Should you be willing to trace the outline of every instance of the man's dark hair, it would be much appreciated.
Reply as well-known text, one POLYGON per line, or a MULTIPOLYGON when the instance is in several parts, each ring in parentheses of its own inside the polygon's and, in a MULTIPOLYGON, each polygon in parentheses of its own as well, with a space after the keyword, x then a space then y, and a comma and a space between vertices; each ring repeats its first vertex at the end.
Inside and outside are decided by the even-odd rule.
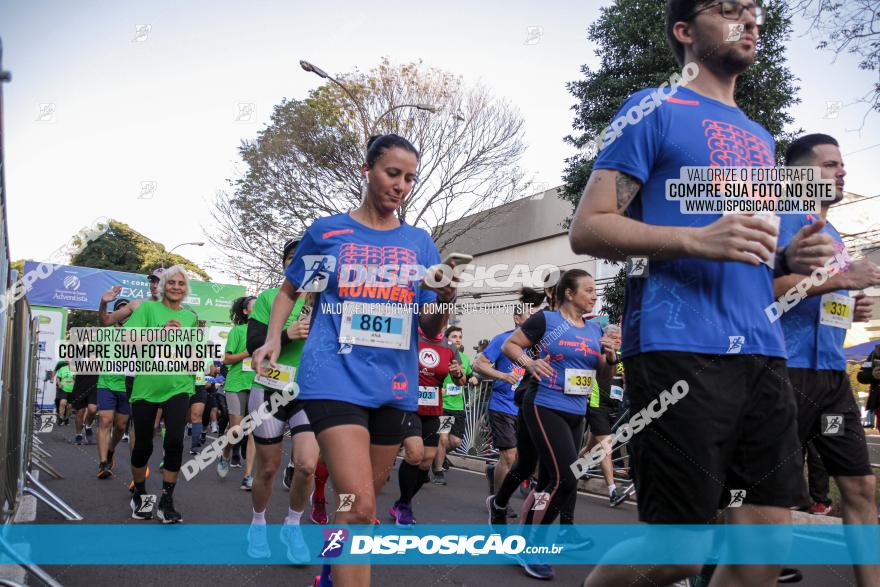
POLYGON ((448 338, 450 334, 457 331, 459 332, 463 332, 461 327, 456 326, 450 326, 445 330, 444 334, 444 338, 448 338))
POLYGON ((668 44, 669 44, 679 65, 684 67, 685 47, 675 37, 673 33, 673 28, 676 22, 683 21, 687 21, 689 16, 701 5, 713 4, 714 0, 668 0, 666 8, 666 21, 665 25, 668 44))
POLYGON ((396 134, 375 135, 369 139, 367 145, 366 162, 369 168, 373 168, 378 159, 388 150, 395 147, 401 148, 415 154, 417 161, 420 157, 420 152, 406 139, 396 134))
POLYGON ((839 147, 838 141, 829 135, 817 133, 802 136, 792 142, 786 151, 785 156, 785 162, 787 166, 796 166, 811 161, 814 156, 813 148, 816 146, 830 144, 839 147))

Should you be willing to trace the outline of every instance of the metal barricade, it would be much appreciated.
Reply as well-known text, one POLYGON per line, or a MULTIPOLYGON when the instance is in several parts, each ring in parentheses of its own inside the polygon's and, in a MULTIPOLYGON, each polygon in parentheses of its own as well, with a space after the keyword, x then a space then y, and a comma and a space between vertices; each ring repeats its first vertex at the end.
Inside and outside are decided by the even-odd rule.
MULTIPOLYGON (((0 442, 5 458, 0 466, 0 485, 2 489, 2 513, 4 525, 12 523, 21 501, 23 494, 27 493, 44 502, 68 520, 82 520, 81 516, 39 482, 30 470, 33 456, 34 412, 37 383, 38 320, 32 318, 27 300, 23 298, 7 309, 3 320, 7 322, 6 337, 4 341, 3 385, 0 389, 0 413, 8 415, 0 423, 0 442)), ((44 584, 52 587, 61 586, 53 578, 37 566, 30 564, 19 556, 14 548, 0 536, 0 546, 28 572, 38 578, 44 584)), ((15 279, 18 273, 13 271, 10 275, 15 279)))
MULTIPOLYGON (((4 521, 14 516, 20 493, 18 483, 20 432, 18 396, 20 381, 20 372, 15 367, 18 363, 15 326, 15 316, 17 308, 13 306, 6 306, 0 321, 5 324, 3 345, 2 381, 0 388, 0 414, 4 415, 0 427, 0 495, 2 499, 2 516, 4 521)), ((13 280, 17 277, 17 271, 12 271, 13 280)))
MULTIPOLYGON (((2 41, 0 41, 0 298, 0 401, 0 522, 0 548, 31 575, 50 587, 61 587, 59 583, 39 567, 24 560, 12 545, 8 543, 2 530, 13 521, 23 492, 33 492, 31 485, 37 482, 29 470, 32 456, 34 399, 36 391, 37 345, 38 323, 32 319, 27 301, 23 298, 14 303, 9 283, 16 284, 19 272, 10 270, 4 152, 3 99, 2 85, 11 80, 11 75, 2 69, 2 41)), ((63 505, 68 511, 67 519, 83 519, 49 491, 48 494, 60 503, 51 506, 57 510, 63 505), (76 517, 70 517, 71 511, 76 517)), ((3 579, 0 584, 18 586, 16 582, 3 579)), ((38 495, 44 502, 47 497, 38 495)))
POLYGON ((465 402, 465 422, 464 437, 461 444, 453 453, 465 454, 469 456, 490 457, 494 455, 491 440, 491 434, 488 421, 487 408, 494 380, 484 380, 477 384, 467 386, 465 402))
POLYGON ((0 412, 7 415, 0 426, 0 449, 5 458, 0 466, 0 484, 3 498, 2 509, 3 521, 10 521, 16 514, 22 495, 26 493, 33 495, 69 520, 79 520, 83 518, 42 484, 30 470, 33 463, 59 479, 59 474, 41 459, 49 454, 40 448, 34 456, 33 443, 38 360, 38 337, 39 323, 36 318, 32 318, 27 300, 22 297, 7 312, 10 323, 6 337, 7 361, 3 368, 7 385, 3 386, 0 398, 0 412))
MULTIPOLYGON (((34 427, 35 419, 39 416, 35 413, 36 397, 38 386, 38 341, 39 319, 31 318, 29 309, 22 314, 22 324, 27 317, 27 341, 22 341, 22 350, 27 349, 27 360, 22 363, 22 372, 28 375, 21 390, 20 411, 21 423, 19 475, 18 480, 20 492, 32 495, 56 511, 69 521, 82 520, 82 516, 41 483, 31 471, 31 466, 35 465, 59 480, 62 476, 38 455, 33 455, 34 427)), ((51 456, 45 450, 39 449, 40 455, 51 456)))

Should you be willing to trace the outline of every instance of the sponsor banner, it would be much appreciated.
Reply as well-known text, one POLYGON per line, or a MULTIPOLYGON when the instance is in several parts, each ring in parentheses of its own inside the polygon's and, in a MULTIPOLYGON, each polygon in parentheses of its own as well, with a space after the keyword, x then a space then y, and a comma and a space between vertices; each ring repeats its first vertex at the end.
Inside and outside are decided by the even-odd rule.
MULTIPOLYGON (((146 274, 139 274, 74 266, 58 265, 48 276, 45 269, 54 265, 27 261, 25 265, 25 275, 32 271, 37 278, 26 284, 29 304, 97 311, 102 296, 111 286, 122 285, 121 297, 131 301, 149 299, 149 282, 146 274)), ((224 323, 229 323, 229 309, 234 298, 246 295, 245 286, 221 284, 190 280, 190 292, 183 304, 194 310, 201 320, 224 323)))
MULTIPOLYGON (((232 328, 232 326, 228 324, 223 324, 209 323, 207 326, 207 339, 212 344, 218 344, 225 349, 228 336, 232 328)), ((227 319, 228 317, 228 311, 227 313, 227 319)))
POLYGON ((58 360, 57 355, 57 344, 63 339, 66 326, 68 310, 64 308, 59 308, 31 306, 32 316, 37 317, 39 325, 38 338, 38 365, 36 385, 40 391, 37 399, 41 408, 54 408, 56 389, 53 375, 55 366, 58 360))
MULTIPOLYGON (((254 560, 247 555, 249 525, 180 525, 171 530, 160 525, 10 525, 3 529, 4 539, 26 563, 42 565, 96 565, 111 560, 117 565, 290 564, 280 537, 283 530, 297 545, 298 564, 400 564, 463 565, 510 564, 519 558, 553 565, 634 564, 701 564, 715 558, 717 564, 847 565, 852 564, 880 564, 880 525, 756 525, 752 526, 696 525, 691 526, 614 524, 566 526, 560 535, 560 525, 523 529, 519 527, 493 529, 487 525, 422 525, 406 528, 384 525, 350 526, 338 525, 266 526, 266 536, 272 557, 254 560), (100 549, 69 549, 70 544, 101 544, 100 549)), ((12 564, 5 552, 0 555, 0 564, 12 564)))

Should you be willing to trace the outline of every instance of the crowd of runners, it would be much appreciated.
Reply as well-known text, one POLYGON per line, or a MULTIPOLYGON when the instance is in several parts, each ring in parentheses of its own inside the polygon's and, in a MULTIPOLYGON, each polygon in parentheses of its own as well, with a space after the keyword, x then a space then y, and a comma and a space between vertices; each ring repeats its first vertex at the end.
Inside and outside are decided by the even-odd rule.
MULTIPOLYGON (((574 252, 608 260, 645 259, 648 272, 627 279, 622 324, 605 324, 594 316, 598 294, 594 277, 582 269, 566 270, 537 289, 523 288, 510 330, 497 334, 473 360, 464 353, 462 328, 448 325, 457 283, 434 280, 442 259, 428 232, 399 221, 397 213, 418 179, 419 152, 407 139, 390 133, 370 138, 362 167, 363 199, 356 211, 316 219, 299 239, 279 244, 282 286, 234 301, 224 359, 198 375, 75 376, 63 363, 56 371, 61 424, 75 411, 75 443, 91 442, 93 422, 98 421, 99 480, 122 473, 114 469, 119 442, 128 442, 131 458, 131 516, 182 522, 174 496, 188 434, 191 456, 200 453, 208 427, 221 434, 295 383, 299 394, 240 441, 228 444, 214 466, 221 479, 243 464, 241 488, 253 496, 247 552, 256 559, 270 556, 266 509, 279 471, 290 498, 281 536, 291 563, 302 564, 310 558, 299 527, 306 510, 315 524, 377 524, 389 521, 375 504, 398 459, 396 498, 388 516, 399 527, 418 523, 413 500, 425 483, 446 484, 447 455, 462 444, 469 393, 478 377, 492 381, 487 414, 497 461, 488 468, 487 521, 495 527, 515 520, 525 529, 560 522, 560 540, 574 548, 589 549, 593 540, 576 532, 578 482, 572 464, 597 445, 607 449, 598 467, 612 507, 624 500, 612 460, 612 425, 625 411, 634 415, 677 386, 688 393, 629 441, 629 476, 634 482, 640 521, 650 524, 790 524, 792 509, 813 508, 804 481, 804 454, 809 446, 840 489, 844 523, 877 524, 874 480, 859 409, 850 387, 842 344, 849 324, 869 319, 873 308, 861 290, 880 286, 880 267, 865 259, 850 259, 836 276, 804 287, 805 298, 773 321, 765 309, 846 248, 826 214, 843 196, 845 167, 837 140, 821 133, 799 136, 785 151, 787 166, 817 166, 837 191, 816 215, 781 215, 775 222, 753 215, 685 214, 665 197, 665 182, 686 166, 774 166, 776 146, 771 135, 735 105, 736 78, 752 64, 764 11, 751 0, 704 3, 671 0, 667 9, 669 43, 679 64, 698 63, 700 74, 637 124, 630 124, 599 152, 569 232, 574 252), (363 287, 344 282, 343 268, 391 265, 425 267, 424 277, 405 279, 402 271, 363 287), (162 492, 155 509, 144 503, 156 430, 163 439, 162 492), (327 501, 328 479, 337 495, 351 496, 343 511, 327 501), (523 486, 529 493, 519 513, 510 506, 512 494, 523 486), (722 41, 731 22, 743 26, 738 42, 722 41), (827 434, 828 415, 841 416, 842 434, 827 434), (728 508, 731 492, 745 488, 742 507, 728 508), (291 462, 282 463, 282 444, 291 442, 291 462)), ((585 585, 667 585, 689 578, 693 585, 769 585, 798 579, 800 571, 769 565, 597 565, 585 585)), ((106 328, 195 328, 200 318, 183 303, 189 290, 186 271, 180 265, 150 274, 152 300, 127 302, 113 288, 101 299, 100 320, 106 328)), ((324 567, 316 585, 370 585, 370 566, 324 567)), ((554 570, 543 561, 518 560, 528 576, 550 580, 554 570)), ((854 569, 859 586, 880 586, 880 569, 866 565, 854 569)), ((871 385, 875 409, 880 373, 866 362, 858 379, 871 385)), ((625 114, 654 89, 635 92, 619 109, 625 114)))

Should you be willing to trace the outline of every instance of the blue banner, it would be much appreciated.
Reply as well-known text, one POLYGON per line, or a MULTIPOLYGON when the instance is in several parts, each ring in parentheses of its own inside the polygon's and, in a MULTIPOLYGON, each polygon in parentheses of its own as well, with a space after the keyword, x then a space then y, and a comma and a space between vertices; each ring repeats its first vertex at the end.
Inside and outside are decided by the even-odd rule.
MULTIPOLYGON (((3 539, 21 562, 43 565, 99 565, 111 560, 114 565, 257 564, 450 564, 508 564, 521 559, 555 565, 632 564, 762 564, 817 565, 880 564, 880 525, 734 525, 665 526, 631 525, 517 526, 491 528, 487 525, 420 525, 404 529, 392 525, 359 526, 331 525, 260 526, 236 525, 165 525, 147 522, 121 525, 6 525, 2 530, 3 539), (90 544, 93 548, 70 548, 75 544, 90 544)), ((11 557, 0 554, 0 564, 10 564, 11 557)))
MULTIPOLYGON (((74 266, 58 265, 28 261, 25 265, 22 281, 30 304, 97 311, 102 296, 111 286, 122 285, 119 297, 132 301, 149 299, 149 283, 147 275, 101 269, 74 266)), ((247 289, 243 286, 212 283, 190 280, 190 294, 184 303, 193 309, 202 320, 229 323, 229 309, 234 298, 245 295, 247 289)))

